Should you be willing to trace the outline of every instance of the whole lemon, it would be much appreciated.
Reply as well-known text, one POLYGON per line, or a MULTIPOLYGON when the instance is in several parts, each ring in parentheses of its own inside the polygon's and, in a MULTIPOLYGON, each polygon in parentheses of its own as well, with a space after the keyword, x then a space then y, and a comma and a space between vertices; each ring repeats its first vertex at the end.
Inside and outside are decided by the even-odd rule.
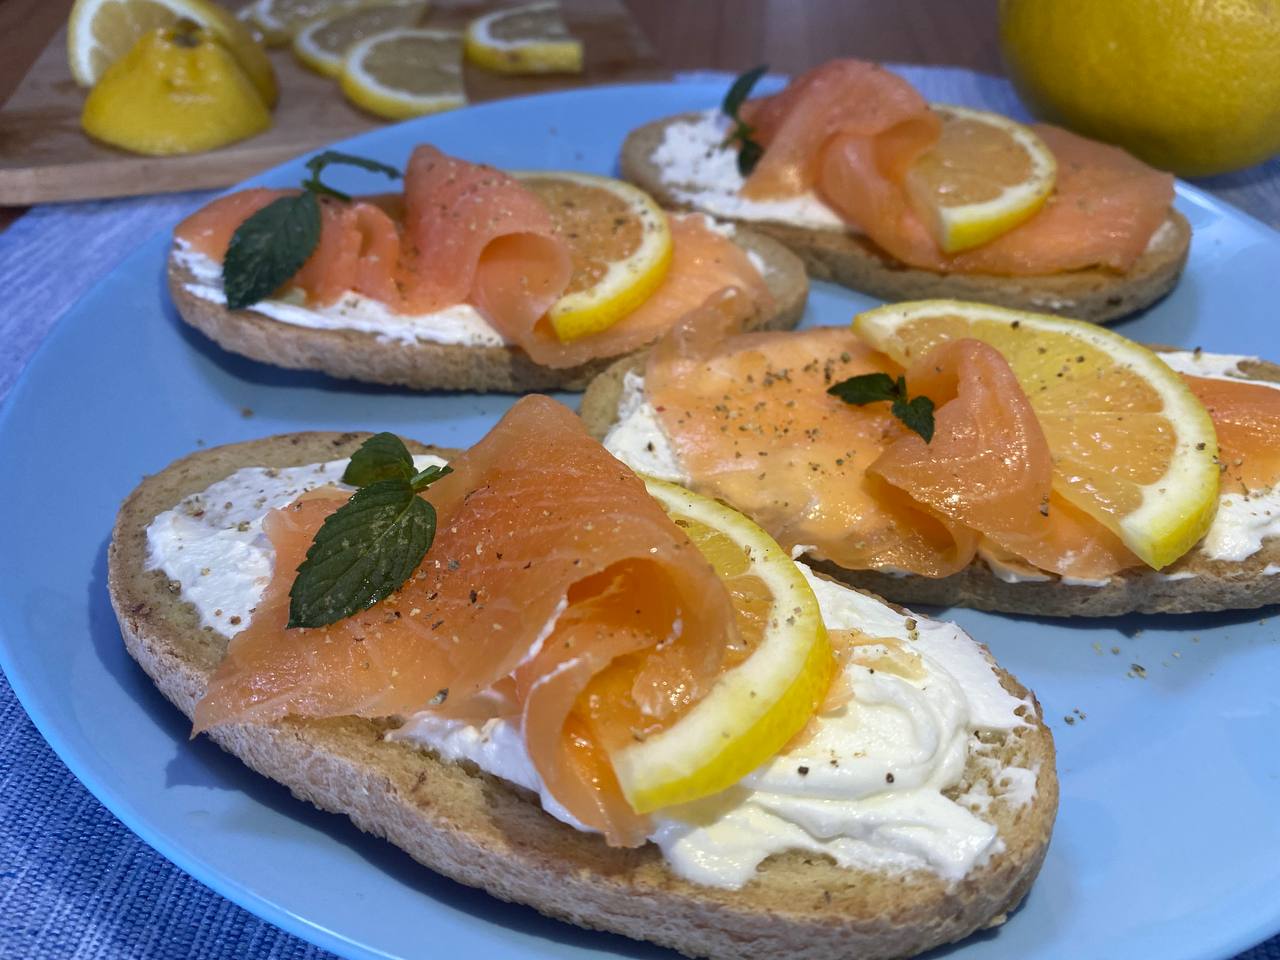
POLYGON ((1153 165, 1185 175, 1205 175, 1248 167, 1280 151, 1280 0, 1000 0, 1000 29, 1003 52, 1014 86, 1034 110, 1085 135, 1121 145, 1153 165))

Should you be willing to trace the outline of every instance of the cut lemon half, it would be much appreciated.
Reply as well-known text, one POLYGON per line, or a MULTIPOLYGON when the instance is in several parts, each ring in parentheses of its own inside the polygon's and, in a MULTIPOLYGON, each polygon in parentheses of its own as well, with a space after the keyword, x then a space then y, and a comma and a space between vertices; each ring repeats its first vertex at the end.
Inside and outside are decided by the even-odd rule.
POLYGON ((316 19, 333 16, 365 5, 375 0, 254 0, 249 7, 249 17, 262 35, 265 43, 270 46, 279 46, 289 43, 300 30, 316 19))
POLYGON ((207 0, 76 0, 68 21, 67 45, 69 66, 76 82, 85 88, 95 85, 109 67, 123 58, 143 36, 186 19, 206 28, 226 47, 249 78, 268 108, 276 103, 277 91, 275 75, 265 51, 246 26, 225 9, 207 0))
POLYGON ((348 50, 340 80, 341 89, 354 104, 386 119, 400 120, 457 108, 466 104, 462 75, 461 35, 455 32, 412 28, 396 28, 369 36, 355 44, 348 50))
POLYGON ((1183 380, 1148 349, 1109 330, 1084 322, 960 301, 935 300, 896 304, 875 309, 855 317, 853 329, 869 344, 905 366, 943 341, 970 337, 994 346, 1007 360, 1028 397, 1044 431, 1053 457, 1055 490, 1117 534, 1136 556, 1158 570, 1185 554, 1208 530, 1217 508, 1219 489, 1216 436, 1211 417, 1183 380))
POLYGON ((940 140, 911 166, 904 181, 910 200, 944 253, 954 253, 984 244, 1032 217, 1051 195, 1056 181, 1057 165, 1052 151, 1027 127, 999 114, 940 104, 932 109, 943 119, 940 140))
POLYGON ((522 182, 541 197, 551 211, 557 233, 568 243, 573 260, 573 273, 564 295, 548 310, 548 317, 557 336, 564 343, 606 330, 644 303, 665 279, 673 256, 673 242, 667 217, 655 200, 642 190, 620 180, 588 174, 555 171, 515 173, 522 182))
POLYGON ((816 597, 796 565, 769 535, 744 516, 718 502, 665 482, 646 478, 647 490, 686 533, 729 588, 747 651, 721 675, 706 696, 668 728, 614 752, 610 757, 624 796, 637 812, 644 813, 704 797, 728 788, 777 754, 809 721, 827 693, 836 665, 816 597))
POLYGON ((427 9, 426 2, 410 4, 392 4, 362 7, 317 19, 302 28, 294 37, 292 43, 293 52, 304 65, 326 76, 340 77, 347 52, 353 45, 369 36, 399 27, 411 27, 420 22, 427 9))
POLYGON ((569 33, 557 2, 539 2, 522 6, 501 9, 471 21, 466 28, 466 55, 472 63, 494 71, 508 73, 580 73, 583 69, 583 44, 569 33))

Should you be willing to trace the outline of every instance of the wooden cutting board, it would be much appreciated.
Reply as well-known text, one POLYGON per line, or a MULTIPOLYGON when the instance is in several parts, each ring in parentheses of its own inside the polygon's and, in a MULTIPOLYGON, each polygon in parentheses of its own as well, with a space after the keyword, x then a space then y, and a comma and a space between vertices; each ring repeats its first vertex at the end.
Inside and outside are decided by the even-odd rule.
MULTIPOLYGON (((66 62, 65 30, 57 33, 0 113, 0 206, 144 194, 226 186, 324 144, 374 128, 384 122, 349 105, 333 80, 318 75, 299 64, 287 47, 270 51, 281 93, 270 131, 213 152, 177 157, 154 158, 132 154, 94 142, 81 131, 78 120, 86 93, 73 81, 66 62)), ((561 0, 570 31, 584 42, 584 74, 540 77, 505 76, 467 65, 463 74, 469 99, 473 102, 595 84, 659 79, 668 75, 621 0, 561 0)), ((468 19, 506 4, 489 0, 435 0, 425 25, 461 28, 468 19)))

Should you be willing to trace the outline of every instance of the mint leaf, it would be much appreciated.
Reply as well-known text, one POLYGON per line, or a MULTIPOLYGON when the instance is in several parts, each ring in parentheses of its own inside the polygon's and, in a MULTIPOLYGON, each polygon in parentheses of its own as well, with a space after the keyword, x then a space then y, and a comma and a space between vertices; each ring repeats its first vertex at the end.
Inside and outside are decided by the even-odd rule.
POLYGON ((768 68, 767 64, 762 64, 743 73, 737 77, 726 93, 721 105, 722 112, 736 121, 741 122, 738 115, 741 105, 745 102, 754 86, 767 72, 768 68))
POLYGON ((893 401, 891 412, 907 427, 921 436, 929 444, 934 433, 934 405, 931 399, 923 394, 908 401, 897 399, 893 401))
POLYGON ((868 403, 895 399, 900 395, 893 378, 883 373, 873 373, 853 377, 835 384, 827 389, 827 393, 856 406, 868 403))
POLYGON ((391 479, 411 480, 415 474, 413 459, 403 442, 391 432, 381 432, 366 440, 351 458, 342 478, 343 482, 358 487, 367 486, 380 480, 391 479))
POLYGON ((318 245, 321 228, 321 215, 318 200, 312 192, 305 191, 298 195, 279 198, 247 218, 233 233, 222 267, 222 277, 228 309, 243 309, 273 294, 301 268, 318 245))
POLYGON ((358 167, 373 172, 382 174, 390 179, 398 179, 402 177, 401 171, 390 165, 368 158, 333 150, 326 150, 310 158, 305 165, 310 175, 302 184, 305 189, 314 193, 327 195, 346 202, 351 199, 350 195, 337 190, 321 182, 320 175, 327 166, 338 164, 358 167))
POLYGON ((326 626, 372 606, 403 585, 418 567, 434 539, 437 518, 434 507, 416 493, 410 482, 404 479, 383 479, 356 491, 349 501, 328 517, 316 535, 291 589, 288 628, 326 626))
POLYGON ((909 400, 905 377, 899 376, 896 381, 886 373, 871 373, 850 378, 832 385, 826 392, 850 404, 863 405, 876 402, 891 401, 891 413, 908 428, 920 435, 927 443, 931 442, 934 431, 934 405, 931 399, 922 395, 909 400))
POLYGON ((728 90, 721 104, 722 111, 734 121, 734 128, 725 140, 725 145, 738 144, 737 166, 741 175, 746 177, 751 174, 764 153, 764 147, 753 139, 754 129, 740 118, 739 111, 755 85, 768 69, 768 65, 760 65, 738 76, 728 90))
POLYGON ((452 468, 448 465, 442 466, 431 465, 413 476, 410 481, 411 485, 416 492, 420 492, 440 478, 452 472, 452 468))

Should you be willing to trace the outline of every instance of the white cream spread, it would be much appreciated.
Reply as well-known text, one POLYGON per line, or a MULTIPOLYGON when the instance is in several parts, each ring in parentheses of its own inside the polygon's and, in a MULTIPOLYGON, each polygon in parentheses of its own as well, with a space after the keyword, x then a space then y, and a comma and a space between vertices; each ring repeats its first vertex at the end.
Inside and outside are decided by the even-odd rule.
MULTIPOLYGON (((872 598, 818 577, 802 564, 829 628, 856 628, 873 637, 891 637, 920 658, 924 676, 913 680, 851 662, 846 666, 854 695, 850 704, 820 718, 817 734, 802 746, 775 758, 726 792, 656 817, 653 838, 678 874, 698 883, 733 888, 743 885, 768 855, 794 849, 829 855, 840 865, 883 871, 930 870, 953 882, 1003 848, 995 826, 981 817, 994 798, 1017 808, 1035 796, 1036 770, 1001 767, 977 733, 1012 731, 1026 723, 1018 712, 1031 706, 1007 693, 978 645, 953 624, 908 617, 872 598), (970 756, 989 769, 992 786, 972 784, 969 793, 952 801, 943 792, 959 785, 970 756)), ((181 584, 181 595, 196 606, 203 623, 228 636, 246 626, 271 574, 274 553, 261 528, 266 512, 317 486, 339 481, 346 460, 286 469, 244 468, 156 517, 148 529, 150 564, 181 584)), ((428 747, 448 760, 469 760, 484 770, 538 794, 548 813, 581 830, 582 826, 544 790, 515 724, 495 719, 478 726, 423 713, 412 717, 390 737, 428 747)), ((418 456, 418 468, 441 460, 418 456)))
MULTIPOLYGON (((644 390, 644 377, 631 371, 625 377, 618 409, 619 417, 602 442, 611 453, 638 471, 677 482, 689 483, 689 477, 644 390)), ((1244 494, 1223 491, 1212 527, 1196 549, 1206 560, 1242 561, 1260 550, 1264 541, 1280 535, 1280 486, 1244 494)), ((1240 362, 1256 358, 1185 351, 1159 355, 1176 371, 1217 379, 1241 379, 1240 362)), ((1028 572, 983 558, 995 577, 1007 583, 1040 582, 1051 578, 1045 574, 1028 572)), ((1111 581, 1062 577, 1061 582, 1068 586, 1104 587, 1111 581)), ((1177 574, 1159 576, 1180 579, 1177 574)))
MULTIPOLYGON (((271 576, 274 550, 261 525, 268 511, 285 506, 305 492, 329 484, 351 490, 340 481, 349 460, 343 459, 307 466, 283 468, 245 467, 158 515, 148 527, 149 569, 161 569, 170 580, 181 583, 181 595, 197 609, 203 624, 231 637, 248 626, 254 609, 271 576)), ((438 457, 423 455, 413 457, 417 469, 446 463, 438 457)))
POLYGON ((755 201, 739 195, 745 180, 737 169, 736 150, 724 144, 731 123, 718 109, 702 111, 695 119, 677 121, 667 125, 662 141, 649 158, 661 171, 662 181, 678 201, 717 216, 740 220, 776 222, 812 228, 846 230, 846 225, 839 215, 811 192, 783 200, 755 201))
MULTIPOLYGON (((1249 378, 1240 365, 1247 362, 1258 362, 1259 358, 1245 355, 1217 354, 1200 351, 1162 351, 1157 354, 1164 363, 1177 372, 1208 379, 1233 380, 1243 380, 1249 378)), ((1280 383, 1252 380, 1253 384, 1280 390, 1280 383)))
MULTIPOLYGON (((1010 731, 1026 723, 1016 712, 1026 704, 1005 691, 979 647, 954 624, 903 616, 879 601, 817 576, 801 563, 830 629, 860 629, 871 636, 895 638, 921 657, 927 674, 917 682, 850 662, 853 697, 848 705, 819 719, 817 733, 803 745, 778 756, 726 792, 655 815, 652 838, 677 874, 694 882, 734 889, 744 884, 767 856, 794 849, 829 855, 841 866, 894 872, 925 868, 955 882, 1003 846, 993 825, 979 816, 995 797, 1018 808, 1035 796, 1036 770, 1001 768, 974 736, 977 731, 1010 731), (951 800, 942 791, 959 784, 972 751, 992 766, 993 795, 982 782, 983 803, 968 795, 951 800)), ((427 746, 451 760, 469 760, 484 770, 539 794, 548 813, 577 828, 582 828, 543 788, 513 723, 497 720, 476 726, 424 712, 413 717, 390 737, 427 746)))
MULTIPOLYGON (((280 298, 261 300, 248 309, 283 323, 313 329, 350 330, 375 334, 382 342, 407 344, 421 342, 478 347, 503 346, 507 341, 469 304, 459 304, 426 314, 402 314, 392 311, 383 302, 349 291, 332 304, 320 307, 308 307, 302 303, 280 298)), ((192 248, 179 238, 174 255, 177 262, 188 269, 197 281, 185 283, 186 290, 194 296, 223 306, 226 302, 219 263, 192 248)))

